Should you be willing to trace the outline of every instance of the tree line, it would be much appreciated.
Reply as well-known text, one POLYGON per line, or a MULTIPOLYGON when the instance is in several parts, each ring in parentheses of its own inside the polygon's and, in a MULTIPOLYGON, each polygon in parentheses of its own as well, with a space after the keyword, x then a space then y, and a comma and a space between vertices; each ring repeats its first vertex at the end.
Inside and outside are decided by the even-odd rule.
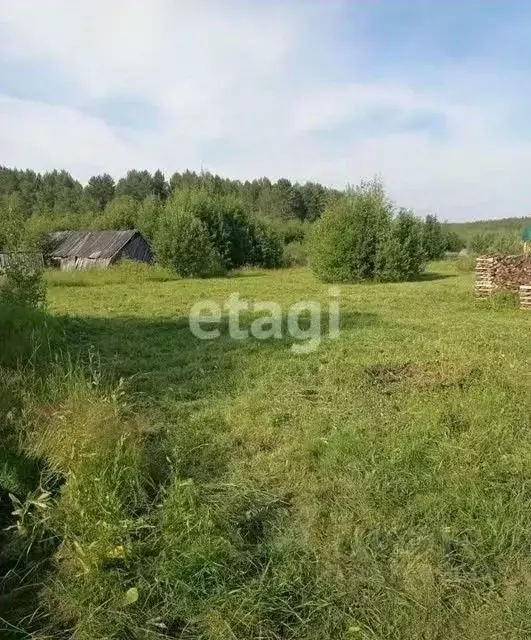
POLYGON ((160 170, 151 173, 146 170, 131 170, 116 182, 109 174, 93 175, 84 186, 73 178, 69 172, 56 170, 42 174, 31 170, 22 170, 0 167, 0 196, 16 195, 26 215, 45 214, 102 213, 115 198, 130 197, 137 203, 141 203, 149 196, 154 196, 164 201, 182 190, 204 190, 216 196, 236 196, 241 199, 245 207, 258 214, 268 216, 278 216, 282 218, 313 221, 321 215, 329 198, 340 195, 340 191, 328 188, 316 182, 294 183, 283 177, 274 183, 265 177, 249 181, 233 180, 206 172, 198 173, 188 170, 182 173, 174 173, 168 181, 160 170))
MULTIPOLYGON (((366 219, 360 227, 363 247, 356 259, 361 265, 352 272, 352 265, 345 267, 353 278, 411 278, 424 261, 441 258, 447 250, 458 250, 463 246, 456 233, 448 231, 433 215, 422 221, 410 212, 388 208, 385 251, 382 244, 380 208, 373 206, 379 197, 389 204, 380 181, 373 181, 355 189, 335 190, 315 182, 295 183, 283 178, 273 182, 266 178, 249 181, 233 180, 206 172, 174 173, 168 181, 161 171, 131 170, 117 182, 108 174, 92 176, 84 186, 64 170, 44 173, 0 167, 0 247, 7 244, 6 228, 16 229, 30 241, 45 237, 48 232, 58 230, 138 228, 149 240, 159 261, 184 276, 220 274, 244 265, 253 265, 267 268, 306 263, 309 248, 315 248, 318 232, 322 248, 326 243, 325 237, 331 220, 349 220, 349 211, 366 196, 366 219), (419 245, 417 257, 409 259, 409 266, 390 266, 393 260, 399 261, 397 243, 412 249, 419 245), (377 237, 379 250, 376 258, 372 249, 377 237)), ((344 232, 340 230, 330 247, 332 253, 352 240, 349 229, 344 232)), ((312 260, 319 264, 319 250, 314 250, 312 260)))

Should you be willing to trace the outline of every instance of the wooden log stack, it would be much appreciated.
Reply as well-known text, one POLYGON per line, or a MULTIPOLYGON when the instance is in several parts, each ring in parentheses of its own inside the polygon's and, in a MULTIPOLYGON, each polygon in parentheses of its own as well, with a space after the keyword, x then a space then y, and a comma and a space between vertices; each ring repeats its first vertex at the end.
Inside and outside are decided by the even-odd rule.
POLYGON ((531 309, 531 285, 522 285, 519 287, 520 307, 523 309, 531 309))
POLYGON ((500 257, 495 262, 495 267, 494 280, 497 287, 506 290, 518 292, 520 285, 531 285, 531 254, 521 254, 512 256, 500 257))
POLYGON ((487 297, 496 291, 509 291, 518 292, 521 285, 531 285, 531 254, 519 254, 521 255, 503 256, 484 256, 477 258, 476 265, 476 280, 475 291, 477 296, 482 297, 487 297))
POLYGON ((476 271, 475 294, 479 297, 487 297, 491 295, 494 285, 494 281, 493 277, 494 273, 494 257, 478 257, 476 260, 476 271))

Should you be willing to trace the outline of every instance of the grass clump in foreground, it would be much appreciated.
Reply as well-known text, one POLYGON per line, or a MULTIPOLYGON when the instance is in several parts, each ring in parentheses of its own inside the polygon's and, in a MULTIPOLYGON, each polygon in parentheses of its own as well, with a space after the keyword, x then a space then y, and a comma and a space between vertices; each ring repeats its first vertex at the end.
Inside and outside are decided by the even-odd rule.
POLYGON ((226 332, 214 342, 193 339, 186 325, 187 310, 202 296, 222 302, 236 289, 246 300, 276 300, 284 308, 301 299, 328 300, 328 289, 305 269, 244 273, 234 279, 117 282, 93 287, 51 287, 48 298, 52 324, 62 346, 43 365, 2 363, 2 421, 11 435, 12 455, 3 477, 20 501, 20 514, 8 520, 18 528, 7 532, 3 582, 5 629, 12 637, 97 638, 292 639, 528 638, 531 632, 531 568, 528 556, 531 519, 528 360, 529 319, 522 310, 472 299, 472 276, 441 262, 424 281, 341 286, 342 333, 336 341, 324 341, 317 352, 302 357, 290 354, 291 339, 261 342, 230 340, 226 332))

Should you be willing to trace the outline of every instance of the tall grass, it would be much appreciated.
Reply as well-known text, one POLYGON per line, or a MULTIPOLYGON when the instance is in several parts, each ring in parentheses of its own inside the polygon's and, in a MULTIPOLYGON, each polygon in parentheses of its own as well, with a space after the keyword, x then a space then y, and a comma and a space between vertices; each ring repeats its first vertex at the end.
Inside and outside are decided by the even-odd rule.
MULTIPOLYGON (((247 298, 275 293, 283 304, 309 296, 325 301, 327 289, 302 269, 214 281, 102 285, 99 272, 86 275, 102 286, 95 292, 57 287, 50 291, 51 309, 67 302, 72 313, 84 316, 62 333, 69 319, 27 315, 28 330, 15 334, 18 346, 0 366, 0 420, 10 446, 4 447, 2 485, 16 497, 7 516, 0 587, 5 637, 98 639, 159 638, 263 640, 382 639, 522 639, 530 637, 531 592, 529 552, 531 438, 526 356, 520 343, 526 320, 518 309, 475 305, 470 274, 455 276, 455 265, 439 263, 439 280, 402 284, 347 286, 342 290, 343 334, 304 359, 287 355, 285 344, 194 343, 176 323, 154 323, 154 313, 181 314, 200 295, 222 300, 236 285, 247 298), (128 309, 142 308, 148 319, 93 318, 121 291, 128 309), (29 344, 40 337, 52 346, 39 362, 29 344), (144 382, 121 380, 122 372, 136 369, 145 372, 144 382), (90 353, 74 353, 82 341, 96 343, 90 353), (115 377, 109 382, 109 362, 115 365, 115 377)), ((23 318, 4 308, 1 326, 16 327, 23 318)))
POLYGON ((45 275, 46 283, 52 287, 96 287, 104 285, 155 282, 167 282, 180 279, 176 273, 157 264, 153 265, 128 260, 124 260, 108 269, 79 270, 63 271, 48 269, 45 275))

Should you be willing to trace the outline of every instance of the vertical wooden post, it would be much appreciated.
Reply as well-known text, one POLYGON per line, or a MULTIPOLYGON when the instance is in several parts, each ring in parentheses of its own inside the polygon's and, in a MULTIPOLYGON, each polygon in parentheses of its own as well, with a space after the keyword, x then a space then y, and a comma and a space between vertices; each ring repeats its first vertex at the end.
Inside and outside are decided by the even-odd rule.
POLYGON ((520 307, 524 309, 531 309, 531 285, 522 285, 519 287, 520 307))
POLYGON ((495 264, 495 259, 491 257, 478 257, 476 260, 476 271, 475 294, 479 297, 488 297, 492 294, 494 287, 494 280, 493 275, 495 264))

